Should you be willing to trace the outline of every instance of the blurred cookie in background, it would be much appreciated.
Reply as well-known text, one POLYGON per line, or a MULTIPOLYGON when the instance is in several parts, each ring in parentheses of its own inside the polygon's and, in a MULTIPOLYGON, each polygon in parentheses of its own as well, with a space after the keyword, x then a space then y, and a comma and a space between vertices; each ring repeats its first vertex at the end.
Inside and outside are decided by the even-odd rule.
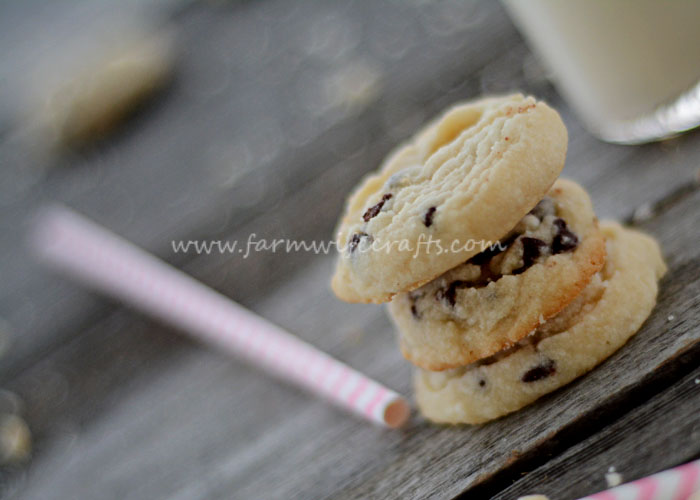
POLYGON ((172 33, 167 32, 139 35, 135 38, 129 37, 103 50, 101 54, 85 64, 83 68, 54 88, 48 89, 42 100, 36 103, 36 124, 52 146, 75 148, 84 147, 97 140, 104 138, 159 90, 165 86, 172 74, 174 58, 172 33))

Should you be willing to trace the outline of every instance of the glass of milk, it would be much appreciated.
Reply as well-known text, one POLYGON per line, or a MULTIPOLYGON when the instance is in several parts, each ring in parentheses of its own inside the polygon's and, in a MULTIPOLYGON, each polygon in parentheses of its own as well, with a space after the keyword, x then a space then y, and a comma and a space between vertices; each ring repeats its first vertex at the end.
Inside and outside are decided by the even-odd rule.
POLYGON ((624 143, 638 143, 665 138, 700 125, 700 0, 503 0, 513 20, 553 75, 555 85, 593 133, 606 141, 624 143))

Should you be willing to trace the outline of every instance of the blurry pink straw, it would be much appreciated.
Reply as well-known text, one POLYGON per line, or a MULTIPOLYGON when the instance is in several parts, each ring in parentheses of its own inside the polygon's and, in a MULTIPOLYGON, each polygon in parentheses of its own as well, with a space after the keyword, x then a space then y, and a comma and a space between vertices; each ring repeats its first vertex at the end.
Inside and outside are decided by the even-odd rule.
POLYGON ((251 312, 187 275, 83 217, 65 208, 53 206, 40 214, 32 235, 32 248, 44 262, 102 292, 112 296, 189 333, 205 342, 235 354, 291 383, 295 383, 371 421, 393 428, 401 426, 408 418, 410 411, 408 404, 403 397, 251 312))

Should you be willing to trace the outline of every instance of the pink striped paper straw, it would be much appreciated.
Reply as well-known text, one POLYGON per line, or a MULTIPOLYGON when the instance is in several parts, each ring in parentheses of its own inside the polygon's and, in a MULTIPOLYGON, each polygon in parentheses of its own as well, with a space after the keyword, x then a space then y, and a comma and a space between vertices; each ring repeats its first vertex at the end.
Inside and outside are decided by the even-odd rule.
POLYGON ((689 500, 696 495, 700 498, 700 459, 674 468, 604 491, 586 497, 579 500, 689 500))
POLYGON ((251 312, 187 275, 83 217, 63 207, 51 207, 38 216, 31 240, 32 248, 42 261, 102 292, 112 296, 189 333, 205 342, 235 354, 291 383, 295 383, 368 420, 393 428, 400 427, 409 417, 410 407, 403 397, 251 312))

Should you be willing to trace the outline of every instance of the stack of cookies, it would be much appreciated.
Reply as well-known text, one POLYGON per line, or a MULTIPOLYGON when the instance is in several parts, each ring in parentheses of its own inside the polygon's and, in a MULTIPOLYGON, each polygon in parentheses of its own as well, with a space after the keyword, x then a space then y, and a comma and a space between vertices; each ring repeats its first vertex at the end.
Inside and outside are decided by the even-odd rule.
POLYGON ((336 296, 349 302, 386 302, 397 331, 402 352, 417 368, 414 381, 417 403, 425 417, 440 423, 481 423, 512 412, 584 374, 617 350, 638 330, 655 305, 658 280, 666 270, 657 243, 648 236, 611 222, 598 223, 587 192, 574 182, 558 178, 565 161, 568 134, 558 114, 544 103, 519 94, 459 104, 445 112, 387 158, 378 172, 366 177, 349 199, 336 237, 340 254, 332 284, 336 296))

